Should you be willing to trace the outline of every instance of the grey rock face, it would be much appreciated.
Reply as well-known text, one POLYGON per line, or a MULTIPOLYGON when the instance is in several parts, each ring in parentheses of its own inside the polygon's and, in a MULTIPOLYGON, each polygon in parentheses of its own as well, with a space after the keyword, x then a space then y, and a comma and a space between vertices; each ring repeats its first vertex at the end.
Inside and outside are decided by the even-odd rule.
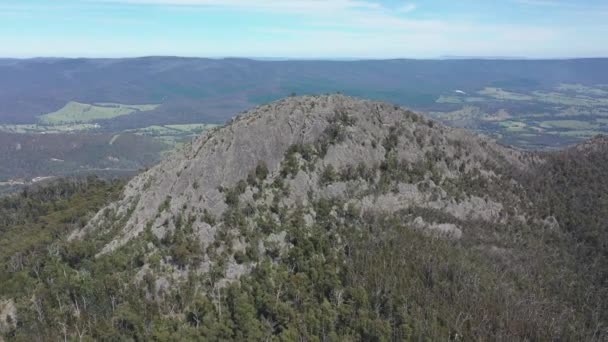
MULTIPOLYGON (((505 206, 490 193, 484 198, 467 194, 455 195, 445 184, 457 184, 469 178, 497 181, 503 176, 494 172, 496 168, 525 169, 528 162, 524 153, 500 146, 489 140, 458 129, 449 128, 397 106, 339 95, 293 97, 260 106, 236 118, 225 126, 206 132, 150 170, 136 177, 127 185, 122 199, 99 212, 85 228, 72 234, 71 238, 82 238, 89 233, 107 230, 110 215, 113 222, 120 222, 117 232, 99 253, 108 253, 140 235, 148 228, 159 238, 175 228, 174 217, 200 217, 205 212, 218 219, 227 208, 225 191, 246 178, 261 164, 270 170, 265 185, 282 176, 281 165, 290 146, 300 144, 316 144, 329 136, 333 127, 339 127, 338 137, 326 146, 326 153, 284 180, 290 192, 280 205, 290 207, 307 202, 311 198, 342 198, 365 211, 396 212, 413 206, 441 211, 458 219, 472 218, 492 222, 498 221, 505 206), (412 168, 431 165, 432 169, 423 169, 418 179, 402 180, 381 194, 376 189, 381 177, 378 171, 387 160, 388 148, 393 150, 401 168, 412 168), (330 166, 338 173, 361 165, 374 172, 369 179, 335 179, 323 184, 323 172, 330 166)), ((195 219, 192 228, 204 247, 214 242, 217 226, 195 219)), ((457 238, 466 233, 466 229, 447 222, 423 224, 427 229, 445 233, 457 238)), ((254 199, 257 191, 249 186, 241 196, 243 201, 253 203, 269 203, 269 198, 254 199)), ((231 265, 231 278, 247 270, 246 266, 231 265)), ((307 224, 314 222, 314 212, 306 213, 307 224)))
POLYGON ((11 299, 12 300, 8 300, 0 301, 0 332, 4 333, 5 332, 14 327, 17 320, 15 302, 11 299))

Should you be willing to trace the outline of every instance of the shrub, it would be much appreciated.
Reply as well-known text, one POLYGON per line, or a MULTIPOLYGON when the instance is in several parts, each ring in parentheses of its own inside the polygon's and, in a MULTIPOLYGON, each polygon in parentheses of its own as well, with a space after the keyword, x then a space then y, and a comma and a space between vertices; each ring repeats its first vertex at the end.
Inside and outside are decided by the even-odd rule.
POLYGON ((293 153, 288 153, 286 157, 283 161, 282 163, 281 176, 284 178, 290 175, 296 175, 299 170, 299 162, 297 156, 293 153))
POLYGON ((214 216, 206 209, 204 209, 202 217, 202 221, 212 226, 214 226, 216 222, 216 220, 214 216))
POLYGON ((389 152, 393 150, 393 149, 397 147, 399 140, 399 139, 396 128, 392 126, 389 134, 385 139, 383 142, 383 146, 387 152, 389 152))
POLYGON ((172 200, 171 196, 167 196, 163 202, 161 204, 158 209, 158 212, 161 213, 169 209, 171 205, 171 200, 172 200))
POLYGON ((326 166, 324 170, 321 174, 319 180, 321 185, 325 185, 330 183, 336 181, 338 177, 333 165, 330 164, 326 166))
POLYGON ((266 179, 269 173, 269 171, 265 163, 265 162, 262 161, 257 165, 255 170, 255 174, 258 180, 262 181, 266 179))

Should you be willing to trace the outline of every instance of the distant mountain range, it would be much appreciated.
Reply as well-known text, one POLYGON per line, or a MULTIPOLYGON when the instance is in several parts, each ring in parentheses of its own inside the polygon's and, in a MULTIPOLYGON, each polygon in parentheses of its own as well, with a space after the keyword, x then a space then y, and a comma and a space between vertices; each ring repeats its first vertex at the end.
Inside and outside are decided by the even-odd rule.
POLYGON ((447 125, 469 129, 488 136, 501 143, 527 149, 549 149, 577 143, 596 135, 608 133, 608 59, 536 60, 463 59, 423 60, 404 59, 384 60, 259 60, 236 58, 215 59, 172 57, 144 57, 123 59, 78 59, 62 58, 0 59, 0 141, 20 142, 24 149, 17 151, 12 143, 0 147, 0 182, 70 174, 70 170, 88 171, 102 168, 135 169, 150 165, 161 158, 161 153, 189 140, 212 124, 223 124, 238 113, 285 96, 336 93, 385 101, 425 113, 447 125), (138 142, 123 150, 121 142, 138 142), (54 150, 45 145, 53 141, 54 150), (111 144, 119 136, 118 144, 111 144))
MULTIPOLYGON (((461 59, 476 60, 480 59, 493 60, 527 60, 531 58, 529 58, 521 56, 455 56, 445 55, 447 56, 442 56, 438 59, 458 59, 463 60, 461 59)), ((553 60, 551 59, 546 59, 549 60, 553 60)))
POLYGON ((215 59, 168 57, 146 57, 127 59, 81 59, 43 58, 22 60, 0 59, 0 123, 34 123, 39 115, 58 110, 70 101, 89 103, 110 102, 133 104, 146 103, 162 104, 159 108, 149 113, 141 113, 117 119, 112 125, 132 128, 146 124, 205 122, 222 123, 236 112, 294 93, 300 94, 342 92, 346 94, 388 101, 421 110, 438 110, 446 107, 435 102, 439 96, 457 89, 472 93, 489 86, 502 87, 523 91, 550 89, 561 83, 608 84, 608 59, 538 60, 381 60, 333 61, 301 60, 267 61, 235 58, 215 59))

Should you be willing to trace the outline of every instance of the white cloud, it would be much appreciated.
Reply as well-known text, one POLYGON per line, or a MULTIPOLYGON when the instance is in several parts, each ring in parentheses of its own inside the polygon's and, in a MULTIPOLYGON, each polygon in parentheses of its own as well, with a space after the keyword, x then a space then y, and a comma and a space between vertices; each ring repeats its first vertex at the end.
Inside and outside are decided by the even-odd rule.
MULTIPOLYGON (((63 51, 62 55, 73 55, 86 50, 90 54, 139 55, 236 56, 329 57, 364 57, 368 58, 397 57, 435 57, 443 55, 513 55, 537 57, 561 56, 575 52, 588 54, 594 51, 605 51, 602 37, 608 36, 608 26, 598 31, 598 25, 590 25, 586 32, 577 22, 573 27, 546 22, 492 24, 490 20, 466 20, 453 16, 418 16, 418 8, 414 2, 401 2, 401 6, 384 7, 375 0, 135 0, 82 0, 78 3, 85 7, 83 12, 92 23, 98 23, 95 18, 108 21, 81 32, 70 33, 69 37, 56 36, 55 40, 33 37, 28 41, 17 35, 4 34, 6 42, 0 49, 15 51, 21 43, 23 55, 41 55, 40 51, 63 51), (253 12, 250 17, 262 18, 241 31, 231 30, 219 39, 215 33, 219 28, 205 25, 204 21, 192 28, 186 25, 168 25, 154 35, 136 34, 115 35, 110 37, 94 27, 103 27, 121 20, 142 20, 148 28, 159 28, 154 18, 131 16, 132 11, 126 11, 120 18, 105 16, 107 2, 139 6, 159 6, 176 11, 203 13, 213 9, 222 12, 253 12)), ((556 6, 562 3, 552 0, 510 0, 528 6, 556 6)), ((32 7, 24 5, 23 14, 33 14, 32 7)), ((129 22, 125 27, 137 28, 143 26, 129 22)), ((0 3, 0 20, 4 14, 0 3)))
POLYGON ((358 0, 97 0, 103 2, 109 2, 135 4, 182 6, 193 6, 217 8, 224 8, 242 10, 253 10, 277 12, 299 12, 347 10, 354 9, 371 9, 373 10, 383 8, 380 4, 368 1, 358 0))
POLYGON ((605 15, 608 11, 608 6, 605 4, 597 4, 581 1, 570 1, 548 0, 515 0, 515 2, 523 5, 539 7, 543 7, 547 9, 560 10, 566 10, 570 13, 587 14, 594 14, 605 15))
MULTIPOLYGON (((264 29, 259 31, 261 37, 267 37, 247 48, 261 56, 267 54, 294 57, 317 57, 321 56, 373 58, 400 58, 404 57, 425 58, 448 55, 497 56, 495 55, 542 57, 546 51, 554 46, 559 34, 551 30, 534 27, 524 27, 516 28, 500 25, 469 25, 461 23, 437 23, 436 26, 419 29, 385 31, 381 33, 366 30, 359 32, 350 32, 333 29, 304 30, 300 29, 264 29), (273 44, 276 41, 282 41, 280 45, 273 44), (485 35, 478 35, 479 31, 483 31, 485 35)), ((549 55, 558 55, 561 51, 554 51, 549 55)), ((237 55, 237 50, 231 52, 237 55)))
POLYGON ((517 0, 516 2, 527 5, 542 6, 563 7, 577 7, 579 6, 575 3, 566 3, 561 1, 553 0, 517 0))
POLYGON ((396 8, 390 9, 383 6, 379 3, 367 0, 88 0, 96 2, 105 2, 147 5, 161 5, 192 10, 220 9, 232 11, 253 11, 274 14, 290 14, 305 15, 301 19, 308 25, 312 27, 340 28, 347 30, 355 29, 386 30, 417 30, 434 29, 445 26, 442 22, 435 20, 405 18, 406 14, 416 10, 416 4, 408 2, 396 8))
POLYGON ((399 12, 404 13, 408 13, 413 11, 417 9, 417 5, 412 3, 408 3, 401 6, 396 10, 399 12))

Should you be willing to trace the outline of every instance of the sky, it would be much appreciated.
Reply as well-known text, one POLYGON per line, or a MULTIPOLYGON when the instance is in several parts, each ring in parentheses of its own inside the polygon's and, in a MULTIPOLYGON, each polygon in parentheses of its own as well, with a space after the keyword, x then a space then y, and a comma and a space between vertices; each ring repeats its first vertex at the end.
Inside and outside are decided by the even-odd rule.
POLYGON ((602 0, 278 0, 0 0, 0 57, 127 57, 160 55, 204 57, 303 58, 324 58, 329 59, 352 58, 376 59, 383 58, 437 58, 445 56, 556 58, 608 56, 608 0, 602 0))

